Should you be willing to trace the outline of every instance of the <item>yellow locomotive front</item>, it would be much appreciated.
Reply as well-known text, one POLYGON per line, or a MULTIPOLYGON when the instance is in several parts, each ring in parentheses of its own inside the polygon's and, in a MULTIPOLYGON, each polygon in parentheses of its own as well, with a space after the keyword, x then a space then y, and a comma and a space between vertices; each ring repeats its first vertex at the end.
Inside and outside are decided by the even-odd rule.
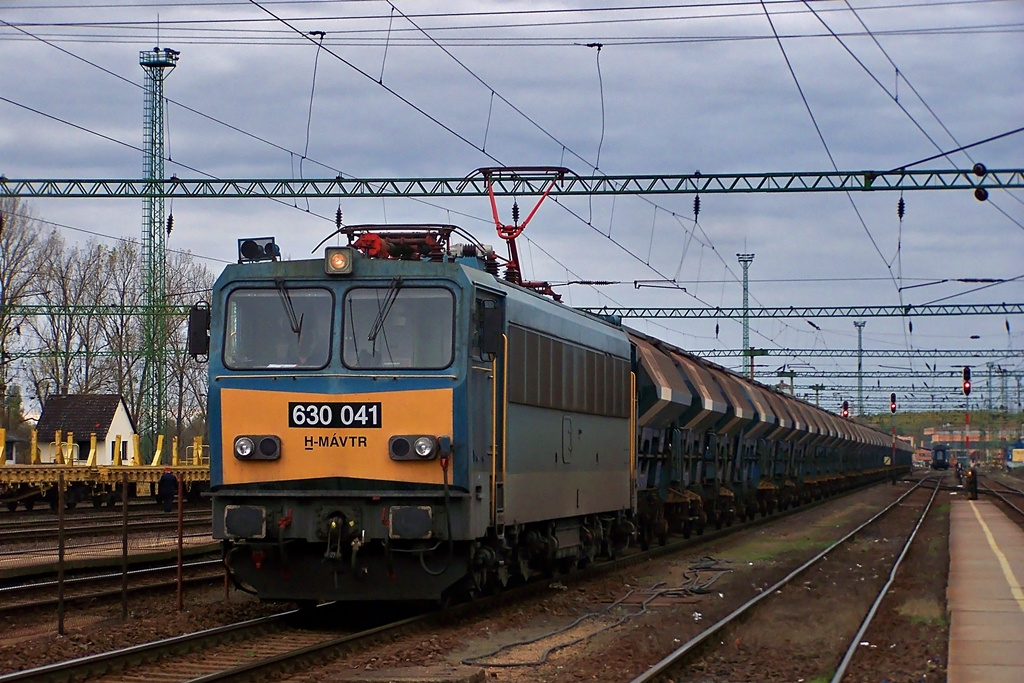
POLYGON ((487 443, 490 434, 471 434, 467 419, 455 420, 457 408, 471 402, 490 412, 490 388, 468 396, 468 313, 462 310, 461 268, 455 263, 360 259, 350 250, 329 250, 325 260, 282 262, 272 259, 229 266, 216 284, 209 319, 211 466, 215 537, 224 541, 227 566, 238 585, 266 599, 298 601, 438 599, 467 573, 468 555, 461 542, 487 521, 489 505, 483 496, 471 496, 467 455, 473 442, 487 443))

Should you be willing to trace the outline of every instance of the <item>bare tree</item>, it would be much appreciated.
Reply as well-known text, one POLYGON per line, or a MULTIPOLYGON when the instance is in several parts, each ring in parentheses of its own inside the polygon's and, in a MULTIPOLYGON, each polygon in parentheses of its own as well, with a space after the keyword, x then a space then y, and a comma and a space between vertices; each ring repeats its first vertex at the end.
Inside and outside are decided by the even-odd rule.
POLYGON ((104 273, 100 265, 106 260, 107 248, 91 240, 80 248, 69 247, 58 233, 52 231, 45 241, 38 267, 38 279, 43 289, 41 299, 48 307, 29 322, 40 342, 43 352, 35 364, 37 375, 54 381, 56 393, 89 393, 103 390, 108 384, 109 374, 99 360, 101 354, 109 353, 100 334, 100 313, 96 306, 103 301, 104 273))
POLYGON ((106 344, 110 351, 112 382, 111 391, 122 395, 130 415, 138 417, 139 391, 144 360, 142 330, 138 316, 130 310, 142 306, 142 267, 138 246, 134 243, 125 241, 118 244, 108 255, 105 268, 106 276, 105 302, 122 310, 103 317, 101 327, 106 344))
MULTIPOLYGON (((168 383, 168 389, 171 393, 173 415, 170 422, 170 431, 182 441, 193 436, 205 434, 208 387, 206 365, 198 363, 188 355, 187 342, 187 317, 168 317, 168 357, 169 370, 172 381, 168 383)), ((191 253, 176 252, 169 255, 167 265, 168 283, 169 305, 190 305, 197 301, 204 300, 208 302, 214 279, 213 274, 203 266, 197 263, 191 253)))
POLYGON ((34 281, 40 237, 40 228, 30 206, 17 197, 0 197, 0 399, 4 404, 2 427, 11 427, 8 417, 8 363, 27 347, 22 334, 28 332, 27 316, 21 307, 34 303, 41 292, 39 284, 34 281))
MULTIPOLYGON (((0 388, 5 396, 12 343, 25 350, 22 361, 27 383, 42 405, 50 394, 113 392, 122 396, 131 415, 138 419, 146 357, 139 316, 143 301, 143 274, 138 245, 124 240, 112 248, 91 240, 79 246, 70 245, 58 231, 43 233, 18 198, 5 198, 0 205, 4 221, 0 236, 0 388), (25 303, 41 304, 35 312, 18 307, 25 303)), ((168 432, 182 439, 205 432, 207 384, 205 365, 198 364, 187 354, 186 315, 162 315, 166 341, 167 403, 173 415, 165 416, 168 432)), ((177 309, 208 298, 215 277, 188 252, 169 252, 167 264, 167 310, 177 309)))

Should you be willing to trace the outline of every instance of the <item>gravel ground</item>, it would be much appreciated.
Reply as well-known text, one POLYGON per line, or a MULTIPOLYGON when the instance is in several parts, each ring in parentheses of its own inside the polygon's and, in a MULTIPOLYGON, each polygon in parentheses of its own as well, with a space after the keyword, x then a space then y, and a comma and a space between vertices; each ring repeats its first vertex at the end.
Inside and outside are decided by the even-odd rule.
POLYGON ((176 593, 172 590, 155 590, 145 595, 129 597, 129 620, 121 623, 121 603, 96 605, 70 609, 65 616, 65 636, 58 635, 57 616, 54 611, 27 611, 16 616, 6 615, 0 622, 0 674, 7 673, 111 650, 279 612, 287 606, 262 604, 244 593, 232 590, 229 602, 225 602, 223 587, 201 588, 187 591, 182 613, 177 611, 176 593))
MULTIPOLYGON (((744 531, 704 546, 579 585, 554 583, 546 595, 430 636, 414 636, 383 644, 372 652, 341 659, 326 668, 293 676, 290 681, 305 683, 345 679, 354 673, 466 662, 472 667, 485 667, 488 681, 565 683, 581 681, 628 682, 702 630, 772 584, 875 512, 908 487, 880 485, 752 530, 744 531), (664 589, 676 589, 653 598, 641 615, 637 603, 664 589), (695 593, 684 589, 716 578, 707 590, 695 593), (553 651, 555 645, 589 633, 582 641, 553 651), (562 632, 583 615, 595 612, 601 614, 562 632), (501 645, 527 643, 492 655, 501 645), (522 666, 494 666, 518 661, 522 666)), ((681 680, 752 681, 781 680, 826 680, 842 655, 824 661, 819 652, 822 643, 836 641, 840 623, 855 630, 860 620, 843 603, 868 592, 863 586, 879 574, 873 565, 881 547, 890 548, 905 530, 883 528, 872 537, 862 540, 856 550, 864 561, 847 563, 841 568, 847 587, 840 598, 820 596, 813 583, 803 586, 808 598, 796 603, 797 607, 758 626, 733 631, 705 659, 707 670, 681 680), (707 663, 716 657, 730 663, 727 670, 711 671, 707 663)), ((901 576, 909 577, 882 610, 876 632, 867 637, 885 646, 868 649, 877 654, 857 663, 855 681, 943 681, 948 637, 944 597, 948 564, 948 493, 939 493, 940 515, 927 526, 924 548, 909 555, 901 576)))
MULTIPOLYGON (((487 671, 487 680, 497 683, 527 681, 629 681, 704 628, 773 583, 908 488, 885 483, 786 518, 586 583, 553 582, 543 595, 426 636, 422 634, 382 642, 370 652, 345 657, 324 668, 295 675, 291 681, 342 680, 352 672, 374 672, 418 666, 467 664, 487 671), (536 641, 492 654, 500 646, 529 640, 536 641), (576 638, 579 642, 553 649, 576 638)), ((6 621, 0 631, 0 672, 7 672, 281 611, 281 605, 263 605, 234 590, 226 604, 222 587, 188 593, 185 612, 176 612, 173 591, 134 599, 128 623, 120 623, 120 605, 96 606, 68 615, 66 637, 57 637, 55 616, 26 614, 6 621)), ((946 511, 920 532, 927 541, 908 556, 897 590, 879 612, 877 632, 868 632, 863 660, 854 661, 858 681, 944 681, 947 633, 944 592, 948 567, 948 504, 957 496, 941 492, 937 504, 946 511)), ((728 657, 734 672, 703 680, 814 680, 839 661, 824 665, 806 655, 849 610, 808 590, 800 608, 755 631, 738 631, 707 656, 728 657)), ((871 564, 878 543, 863 548, 865 561, 845 568, 852 598, 863 581, 878 574, 871 564)), ((883 539, 900 535, 885 529, 883 539)))

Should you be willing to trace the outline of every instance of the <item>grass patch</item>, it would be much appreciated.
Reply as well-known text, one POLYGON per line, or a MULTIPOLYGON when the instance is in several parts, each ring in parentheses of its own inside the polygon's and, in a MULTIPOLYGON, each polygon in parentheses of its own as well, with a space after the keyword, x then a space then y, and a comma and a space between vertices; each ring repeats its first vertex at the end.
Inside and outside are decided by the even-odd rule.
POLYGON ((769 559, 791 552, 797 551, 820 550, 831 544, 827 541, 803 537, 788 539, 781 541, 777 539, 767 539, 749 542, 731 549, 729 553, 730 559, 737 562, 751 562, 769 559))
POLYGON ((915 598, 905 601, 898 609, 899 614, 907 618, 915 625, 946 625, 946 620, 943 608, 935 599, 915 598))

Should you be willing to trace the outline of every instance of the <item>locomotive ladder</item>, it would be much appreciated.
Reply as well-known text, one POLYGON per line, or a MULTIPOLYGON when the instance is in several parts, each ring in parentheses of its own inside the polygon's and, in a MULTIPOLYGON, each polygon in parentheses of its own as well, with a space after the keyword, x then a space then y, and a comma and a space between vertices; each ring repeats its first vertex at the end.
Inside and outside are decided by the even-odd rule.
POLYGON ((491 484, 491 522, 499 539, 504 536, 504 487, 506 464, 505 457, 507 441, 507 398, 508 382, 507 378, 508 340, 507 335, 502 335, 502 351, 500 364, 496 356, 494 363, 492 405, 491 484), (498 389, 500 383, 501 389, 500 395, 498 389))

